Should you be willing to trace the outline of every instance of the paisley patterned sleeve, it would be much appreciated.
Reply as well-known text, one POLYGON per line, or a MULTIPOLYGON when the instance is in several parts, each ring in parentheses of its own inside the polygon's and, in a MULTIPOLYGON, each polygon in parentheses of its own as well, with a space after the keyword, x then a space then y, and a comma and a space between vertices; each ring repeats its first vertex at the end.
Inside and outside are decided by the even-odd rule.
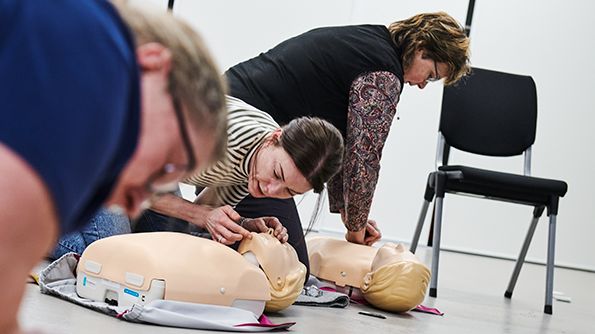
POLYGON ((352 83, 349 95, 349 100, 343 169, 329 181, 328 186, 330 210, 336 212, 344 211, 344 223, 349 231, 358 231, 366 226, 371 205, 379 174, 381 154, 394 117, 402 88, 400 80, 394 73, 383 72, 370 72, 355 79, 352 83))

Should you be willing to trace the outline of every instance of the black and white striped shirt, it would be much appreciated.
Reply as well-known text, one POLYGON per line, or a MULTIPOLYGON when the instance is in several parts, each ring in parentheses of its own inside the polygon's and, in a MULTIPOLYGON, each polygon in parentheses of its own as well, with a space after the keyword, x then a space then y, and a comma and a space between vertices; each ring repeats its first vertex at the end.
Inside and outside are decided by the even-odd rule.
POLYGON ((227 123, 228 144, 225 157, 207 169, 186 178, 183 182, 187 184, 214 189, 216 194, 218 204, 235 206, 249 194, 248 188, 249 162, 258 147, 268 135, 280 127, 270 115, 253 107, 239 99, 228 96, 227 101, 227 123))

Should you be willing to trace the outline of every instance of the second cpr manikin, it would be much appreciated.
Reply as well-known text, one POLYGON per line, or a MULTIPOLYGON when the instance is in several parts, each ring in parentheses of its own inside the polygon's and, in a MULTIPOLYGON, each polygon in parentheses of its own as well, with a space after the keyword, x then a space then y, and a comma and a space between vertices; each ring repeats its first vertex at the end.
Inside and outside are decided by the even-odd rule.
POLYGON ((430 278, 430 270, 401 244, 387 243, 378 249, 373 247, 351 243, 346 241, 325 237, 317 237, 307 240, 311 273, 318 278, 333 283, 338 287, 349 287, 359 289, 362 295, 370 304, 381 309, 394 312, 405 312, 414 308, 422 302, 425 296, 430 278))
POLYGON ((167 232, 153 232, 119 235, 99 240, 93 243, 83 252, 78 265, 76 291, 79 296, 122 306, 145 305, 155 299, 160 299, 235 307, 253 312, 258 317, 265 308, 277 311, 291 305, 299 295, 305 278, 305 268, 297 259, 297 253, 287 244, 282 244, 268 233, 252 234, 252 240, 245 239, 240 246, 243 255, 226 246, 210 240, 181 233, 167 232))

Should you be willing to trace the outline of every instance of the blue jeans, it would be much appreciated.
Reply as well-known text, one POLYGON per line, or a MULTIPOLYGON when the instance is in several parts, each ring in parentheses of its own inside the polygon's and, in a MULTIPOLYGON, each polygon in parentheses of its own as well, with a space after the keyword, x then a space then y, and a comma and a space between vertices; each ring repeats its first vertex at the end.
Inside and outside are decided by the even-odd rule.
POLYGON ((127 216, 115 214, 107 210, 102 208, 95 215, 86 226, 79 231, 68 234, 60 238, 56 246, 49 256, 51 258, 56 259, 69 252, 74 252, 80 254, 85 250, 88 245, 97 240, 114 235, 131 233, 130 222, 127 216))

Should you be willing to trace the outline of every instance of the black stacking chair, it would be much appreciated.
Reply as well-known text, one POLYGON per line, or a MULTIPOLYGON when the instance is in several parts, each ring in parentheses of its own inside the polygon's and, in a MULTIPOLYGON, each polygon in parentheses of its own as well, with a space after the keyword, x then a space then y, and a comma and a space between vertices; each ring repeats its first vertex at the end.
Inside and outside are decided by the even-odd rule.
POLYGON ((559 198, 564 196, 567 190, 567 184, 562 181, 540 178, 530 176, 531 162, 531 148, 535 140, 537 113, 536 85, 530 76, 522 76, 482 69, 474 68, 470 76, 454 87, 445 87, 443 96, 436 161, 437 169, 429 174, 422 208, 411 246, 411 251, 415 252, 429 205, 435 196, 435 205, 433 235, 432 275, 430 287, 430 296, 437 297, 437 289, 442 219, 442 210, 445 193, 478 196, 490 199, 529 205, 533 207, 533 216, 506 292, 504 296, 510 299, 538 221, 545 208, 549 217, 549 230, 547 255, 545 313, 552 314, 552 303, 556 218, 558 211, 559 198), (467 152, 485 156, 508 157, 524 154, 524 173, 521 175, 457 165, 448 165, 448 153, 451 147, 467 152))

